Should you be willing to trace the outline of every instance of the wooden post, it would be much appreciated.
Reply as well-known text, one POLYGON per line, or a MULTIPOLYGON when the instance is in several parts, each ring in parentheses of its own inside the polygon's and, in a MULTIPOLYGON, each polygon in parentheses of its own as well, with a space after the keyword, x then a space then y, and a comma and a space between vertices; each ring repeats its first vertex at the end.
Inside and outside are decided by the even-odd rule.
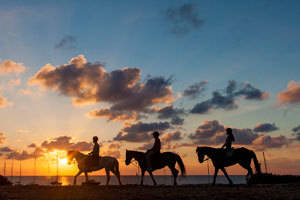
POLYGON ((265 156, 265 153, 263 152, 264 163, 265 167, 265 172, 268 173, 267 164, 265 156))

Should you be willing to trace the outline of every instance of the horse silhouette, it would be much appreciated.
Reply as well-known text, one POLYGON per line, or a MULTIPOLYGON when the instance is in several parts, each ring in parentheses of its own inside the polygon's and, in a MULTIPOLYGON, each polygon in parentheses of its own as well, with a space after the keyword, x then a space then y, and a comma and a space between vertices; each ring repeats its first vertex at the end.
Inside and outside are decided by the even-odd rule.
POLYGON ((116 176, 120 185, 121 185, 120 175, 119 168, 119 164, 117 159, 112 157, 106 156, 99 158, 99 162, 98 165, 93 166, 89 166, 86 161, 86 160, 88 156, 78 151, 68 151, 67 153, 68 161, 69 165, 75 157, 76 162, 77 160, 79 172, 74 176, 74 185, 76 184, 76 180, 79 175, 84 172, 86 180, 87 183, 88 181, 88 172, 96 171, 105 168, 107 180, 106 185, 108 185, 110 180, 110 171, 116 176))
POLYGON ((154 185, 158 185, 157 184, 152 173, 155 170, 163 168, 167 166, 168 166, 171 171, 174 178, 174 185, 177 185, 177 177, 179 172, 178 171, 175 167, 176 163, 178 163, 183 177, 185 174, 185 167, 183 162, 179 155, 171 152, 165 152, 160 154, 157 158, 158 159, 152 159, 152 161, 154 161, 152 165, 152 171, 147 168, 146 155, 144 152, 142 152, 126 150, 126 157, 125 164, 128 165, 130 164, 132 159, 135 159, 138 163, 139 166, 141 170, 141 183, 139 184, 143 185, 143 180, 145 172, 147 171, 151 177, 154 185))
POLYGON ((251 160, 253 159, 256 171, 257 174, 261 174, 260 164, 259 163, 257 159, 256 154, 252 151, 242 147, 243 148, 232 149, 232 156, 229 158, 227 158, 227 151, 223 149, 219 149, 210 147, 197 147, 196 151, 198 155, 198 159, 201 164, 202 162, 203 164, 205 155, 212 160, 212 162, 215 168, 214 178, 213 179, 213 183, 211 184, 215 185, 216 179, 219 170, 220 168, 231 185, 232 184, 233 184, 232 180, 229 177, 225 169, 225 167, 231 166, 237 164, 238 164, 247 170, 248 170, 248 172, 246 176, 246 180, 249 185, 249 176, 253 176, 253 172, 251 166, 251 160))

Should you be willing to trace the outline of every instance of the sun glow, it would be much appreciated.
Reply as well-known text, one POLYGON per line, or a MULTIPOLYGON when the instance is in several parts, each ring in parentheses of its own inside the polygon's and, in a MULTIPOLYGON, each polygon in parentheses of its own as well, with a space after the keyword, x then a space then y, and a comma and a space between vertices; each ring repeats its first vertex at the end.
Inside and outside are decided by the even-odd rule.
POLYGON ((68 165, 68 159, 66 158, 60 158, 59 160, 59 164, 63 166, 68 165))

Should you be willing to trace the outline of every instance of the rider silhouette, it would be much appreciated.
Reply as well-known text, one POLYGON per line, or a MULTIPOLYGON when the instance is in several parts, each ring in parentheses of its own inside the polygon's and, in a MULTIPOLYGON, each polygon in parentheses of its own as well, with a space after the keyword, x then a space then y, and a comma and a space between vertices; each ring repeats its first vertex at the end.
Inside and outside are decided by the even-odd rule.
POLYGON ((229 159, 233 156, 233 152, 232 143, 233 141, 234 143, 235 139, 233 135, 232 130, 231 128, 227 128, 226 131, 227 136, 226 140, 224 144, 221 148, 222 149, 226 148, 225 149, 226 151, 225 158, 229 159))
POLYGON ((231 128, 227 128, 226 131, 227 136, 226 140, 224 144, 221 148, 224 149, 224 147, 227 151, 228 150, 232 149, 232 142, 236 141, 235 140, 234 136, 233 135, 232 130, 231 128))
POLYGON ((95 136, 93 138, 94 148, 93 146, 93 151, 88 154, 88 156, 89 156, 87 160, 88 160, 88 164, 92 165, 93 166, 97 165, 99 161, 99 155, 100 147, 98 143, 98 138, 99 137, 95 136))
POLYGON ((159 155, 160 154, 161 144, 159 137, 159 133, 156 131, 154 132, 152 133, 154 134, 152 134, 155 140, 155 142, 152 148, 147 151, 146 158, 147 166, 148 170, 152 171, 152 167, 151 162, 152 158, 156 155, 159 155))

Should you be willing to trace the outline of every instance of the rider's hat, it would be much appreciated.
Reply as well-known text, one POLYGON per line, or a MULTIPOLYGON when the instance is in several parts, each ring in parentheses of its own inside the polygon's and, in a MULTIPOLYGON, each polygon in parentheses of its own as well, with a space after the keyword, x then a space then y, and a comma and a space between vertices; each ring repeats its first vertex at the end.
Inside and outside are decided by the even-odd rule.
POLYGON ((152 133, 153 137, 159 137, 159 133, 156 131, 152 133))

